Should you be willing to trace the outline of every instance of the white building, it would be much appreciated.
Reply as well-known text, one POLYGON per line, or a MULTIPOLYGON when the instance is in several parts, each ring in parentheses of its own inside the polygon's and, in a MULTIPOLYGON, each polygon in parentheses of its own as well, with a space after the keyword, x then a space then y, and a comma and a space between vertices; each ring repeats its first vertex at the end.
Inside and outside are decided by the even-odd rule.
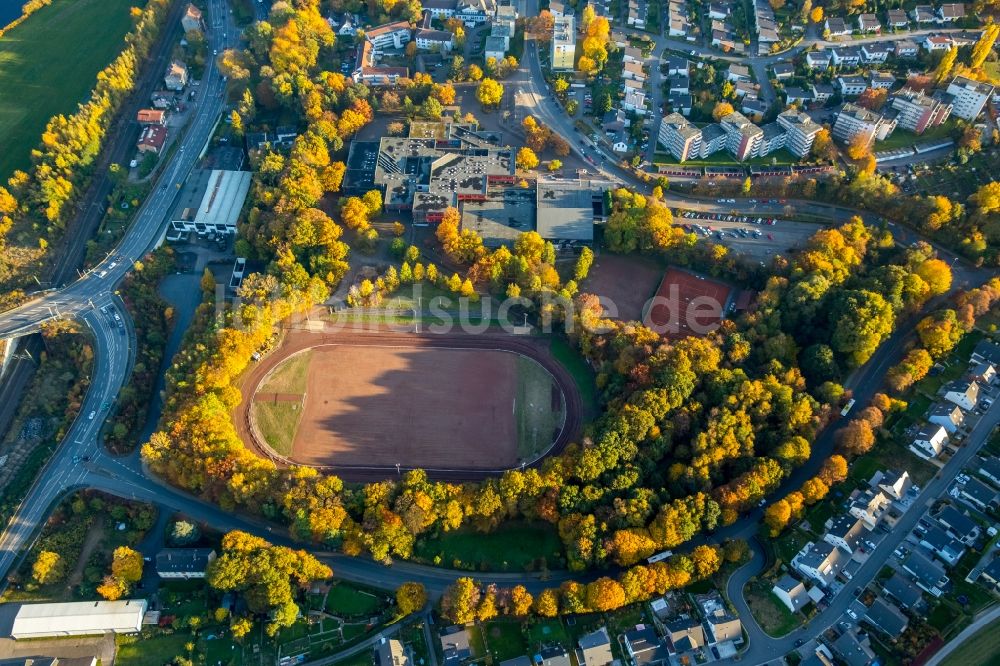
POLYGON ((446 53, 450 52, 453 46, 453 36, 450 32, 438 30, 421 28, 416 31, 415 39, 418 49, 428 51, 438 51, 442 53, 446 53))
POLYGON ((961 380, 947 383, 942 389, 942 394, 944 399, 958 406, 964 410, 969 411, 975 407, 979 398, 979 386, 975 381, 961 380))
POLYGON ((919 430, 909 448, 915 455, 928 460, 937 457, 948 443, 949 439, 947 432, 941 425, 926 425, 919 430))
POLYGON ((742 114, 738 112, 734 112, 721 119, 720 124, 727 136, 726 143, 726 148, 738 161, 744 161, 758 155, 760 147, 764 134, 762 130, 742 114))
POLYGON ((993 86, 972 80, 958 75, 948 86, 947 93, 954 96, 952 113, 957 116, 966 120, 973 120, 978 117, 989 98, 993 93, 993 86))
POLYGON ((702 134, 700 130, 689 122, 680 113, 672 113, 662 119, 658 135, 658 140, 674 157, 678 162, 682 162, 700 157, 702 134))
POLYGON ((785 146, 790 152, 801 158, 806 157, 810 152, 816 136, 823 127, 816 123, 806 114, 790 108, 777 116, 777 123, 787 131, 785 146))
POLYGON ((149 603, 143 599, 133 600, 24 604, 17 611, 10 634, 15 640, 52 637, 97 635, 109 632, 119 634, 139 632, 149 603))
POLYGON ((235 234, 236 226, 251 185, 252 173, 248 171, 230 171, 197 169, 192 171, 179 195, 179 201, 175 206, 171 215, 171 222, 168 233, 194 232, 201 236, 211 233, 216 234, 235 234))
POLYGON ((397 22, 386 24, 372 28, 365 33, 366 40, 371 43, 376 50, 391 48, 402 49, 410 40, 412 32, 409 22, 404 21, 397 22))
POLYGON ((891 134, 896 124, 894 120, 887 120, 881 115, 870 111, 862 107, 849 103, 845 103, 839 113, 833 127, 832 136, 846 143, 851 141, 855 136, 860 134, 866 136, 869 144, 877 139, 881 140, 891 134))

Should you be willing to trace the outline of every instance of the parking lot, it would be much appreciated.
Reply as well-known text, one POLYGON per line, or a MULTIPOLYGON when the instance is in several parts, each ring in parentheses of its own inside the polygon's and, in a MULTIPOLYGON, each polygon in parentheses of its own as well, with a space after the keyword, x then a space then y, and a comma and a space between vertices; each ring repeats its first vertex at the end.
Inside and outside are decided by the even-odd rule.
POLYGON ((760 261, 769 261, 775 254, 785 254, 800 247, 819 229, 820 225, 779 219, 768 215, 716 213, 678 209, 675 213, 675 223, 683 226, 685 230, 726 245, 734 251, 760 261))

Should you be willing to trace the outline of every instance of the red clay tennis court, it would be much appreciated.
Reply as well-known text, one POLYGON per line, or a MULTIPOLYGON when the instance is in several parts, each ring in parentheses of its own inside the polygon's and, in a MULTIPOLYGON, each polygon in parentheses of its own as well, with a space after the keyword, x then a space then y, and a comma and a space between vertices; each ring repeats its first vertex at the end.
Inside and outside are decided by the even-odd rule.
POLYGON ((672 337, 682 337, 690 335, 703 336, 716 329, 722 320, 733 289, 724 283, 706 278, 681 269, 671 268, 665 272, 653 301, 647 305, 643 321, 646 325, 663 334, 672 337))

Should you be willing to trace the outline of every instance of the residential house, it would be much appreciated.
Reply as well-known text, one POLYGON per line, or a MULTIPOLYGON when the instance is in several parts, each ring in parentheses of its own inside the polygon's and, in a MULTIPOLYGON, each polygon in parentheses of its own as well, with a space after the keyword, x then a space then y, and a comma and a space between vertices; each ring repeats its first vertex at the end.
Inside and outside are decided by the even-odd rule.
POLYGON ((871 13, 863 13, 858 15, 857 22, 859 31, 863 33, 880 33, 882 27, 876 15, 871 13))
POLYGON ((819 50, 815 51, 811 51, 806 54, 805 61, 810 68, 826 68, 830 66, 831 62, 831 51, 823 50, 819 50))
POLYGON ((998 377, 995 364, 987 362, 981 362, 972 366, 969 375, 975 381, 987 386, 994 384, 998 377))
POLYGON ((623 61, 626 63, 632 62, 641 64, 645 61, 641 49, 629 46, 623 50, 623 61))
POLYGON ((646 77, 645 73, 641 64, 632 62, 624 64, 623 74, 625 78, 640 81, 644 81, 646 77))
POLYGON ((881 63, 885 63, 892 48, 888 43, 876 42, 874 43, 866 43, 861 46, 861 54, 863 62, 868 64, 881 63))
POLYGON ((936 12, 936 21, 940 23, 952 23, 964 17, 966 12, 964 3, 946 3, 939 6, 936 12))
POLYGON ((150 96, 151 105, 156 109, 163 110, 168 109, 173 105, 175 94, 170 91, 156 91, 150 96))
POLYGON ((458 0, 455 13, 455 17, 460 19, 466 26, 471 27, 484 23, 497 16, 504 17, 504 10, 508 11, 513 19, 517 19, 516 9, 511 6, 498 7, 495 0, 458 0))
POLYGON ((889 9, 887 12, 887 27, 898 30, 909 28, 909 20, 907 17, 906 12, 902 9, 889 9))
MULTIPOLYGON (((690 94, 690 78, 686 74, 682 75, 675 75, 668 78, 668 87, 669 93, 686 94, 690 94)), ((642 90, 642 85, 638 85, 637 88, 642 90)))
POLYGON ((680 619, 666 624, 666 637, 672 653, 680 654, 696 650, 706 645, 704 630, 700 623, 692 619, 680 619))
POLYGON ((140 152, 147 153, 160 154, 164 147, 167 136, 167 128, 160 125, 150 125, 143 128, 137 143, 137 148, 140 152))
POLYGON ((822 586, 827 588, 834 581, 850 558, 851 554, 825 541, 816 544, 810 541, 793 557, 792 566, 802 574, 814 580, 822 586))
POLYGON ((985 585, 996 592, 1000 592, 1000 557, 995 557, 982 571, 979 578, 985 585))
POLYGON ((441 20, 445 20, 454 16, 457 6, 457 0, 426 0, 421 4, 423 11, 429 12, 432 17, 441 20))
MULTIPOLYGON (((740 102, 739 111, 748 116, 758 120, 768 111, 769 105, 762 99, 749 95, 745 95, 740 102)), ((767 153, 760 153, 761 156, 767 153)))
POLYGON ((383 636, 376 647, 377 666, 411 666, 412 661, 408 652, 401 642, 396 639, 388 639, 383 636))
POLYGON ((966 411, 973 409, 978 402, 980 390, 979 386, 976 382, 968 380, 955 380, 945 385, 940 392, 946 400, 956 405, 966 411))
POLYGON ((980 458, 977 472, 994 483, 1000 485, 1000 459, 996 456, 989 456, 991 457, 980 458))
POLYGON ((786 97, 786 105, 797 105, 805 107, 812 103, 815 99, 815 95, 812 91, 797 87, 791 86, 787 86, 784 90, 786 97))
POLYGON ((975 347, 971 355, 971 362, 975 363, 988 362, 996 366, 1000 364, 1000 344, 987 340, 981 340, 975 347))
POLYGON ((902 564, 904 570, 914 577, 914 581, 920 588, 936 597, 940 597, 949 581, 942 567, 931 559, 921 548, 915 548, 902 564))
POLYGON ((487 36, 484 49, 484 58, 487 60, 492 57, 498 62, 504 59, 507 53, 507 41, 502 36, 487 36))
POLYGON ((921 545, 943 562, 953 567, 965 553, 965 547, 958 541, 950 536, 944 527, 936 523, 932 523, 925 528, 919 542, 921 545))
POLYGON ((893 604, 880 597, 875 600, 866 613, 865 620, 874 627, 883 633, 893 642, 904 632, 908 625, 908 618, 893 604))
POLYGON ((398 21, 392 23, 384 24, 370 29, 365 32, 366 41, 371 43, 375 51, 380 52, 381 50, 390 48, 401 49, 411 40, 412 31, 410 25, 407 21, 398 21))
POLYGON ((641 90, 626 89, 625 97, 622 102, 622 108, 628 111, 632 111, 640 115, 644 115, 648 112, 645 105, 646 99, 645 93, 641 90))
POLYGON ((690 65, 689 61, 685 58, 677 56, 669 56, 667 59, 667 75, 670 76, 684 74, 688 74, 690 65))
POLYGON ((731 3, 725 2, 711 2, 709 8, 709 19, 725 20, 730 15, 732 7, 731 3))
POLYGON ((954 42, 950 37, 941 35, 929 35, 923 40, 922 45, 924 49, 930 52, 941 50, 948 50, 953 46, 954 42))
POLYGON ((810 84, 810 89, 817 103, 826 103, 833 95, 835 91, 831 84, 820 82, 810 84))
POLYGON ((884 89, 889 90, 896 84, 896 77, 891 72, 871 71, 869 74, 869 86, 874 89, 884 89))
POLYGON ((549 11, 553 16, 558 18, 566 16, 567 12, 564 3, 559 0, 551 0, 549 7, 549 11))
POLYGON ((795 72, 795 68, 791 63, 783 62, 777 62, 772 65, 772 70, 776 79, 781 80, 787 79, 793 76, 795 72))
POLYGON ((515 657, 500 662, 498 666, 534 666, 534 662, 532 658, 525 655, 515 657))
POLYGON ((453 47, 453 36, 452 32, 423 28, 416 30, 414 38, 419 50, 428 51, 434 51, 444 53, 449 53, 453 47))
POLYGON ((739 65, 732 63, 726 73, 726 79, 734 83, 738 83, 741 81, 750 81, 750 68, 745 65, 739 65))
POLYGON ((193 4, 189 3, 185 8, 181 21, 182 28, 185 33, 192 32, 204 32, 203 12, 193 4))
POLYGON ((824 541, 853 554, 858 544, 869 530, 862 520, 850 514, 842 514, 833 520, 832 524, 823 537, 824 541))
POLYGON ((850 68, 857 67, 861 61, 861 52, 860 48, 851 46, 852 47, 839 47, 831 49, 830 53, 831 61, 831 65, 839 67, 850 68))
POLYGON ((953 114, 965 120, 974 120, 980 115, 986 103, 993 94, 994 90, 993 86, 987 83, 977 81, 961 76, 956 76, 947 87, 947 93, 954 96, 953 107, 953 114))
MULTIPOLYGON (((847 630, 838 637, 832 644, 833 653, 849 666, 869 666, 876 662, 876 655, 871 649, 867 637, 863 640, 859 639, 858 634, 852 630, 847 630)), ((833 664, 828 659, 826 663, 833 664)), ((804 660, 800 665, 805 664, 804 660)))
POLYGON ((164 83, 167 90, 174 91, 180 91, 184 89, 187 84, 189 79, 188 69, 185 63, 176 60, 171 62, 167 69, 164 79, 164 83))
POLYGON ((788 109, 777 116, 776 122, 787 132, 785 147, 796 156, 803 158, 809 155, 816 135, 821 131, 822 127, 816 123, 806 114, 792 109, 788 109))
POLYGON ((165 548, 157 553, 155 563, 156 572, 160 578, 169 579, 200 579, 205 577, 207 568, 216 558, 216 552, 210 548, 165 548))
POLYGON ((445 666, 457 666, 472 657, 470 642, 470 637, 466 628, 462 626, 451 626, 443 630, 439 638, 443 653, 445 666))
POLYGON ((850 30, 843 18, 837 17, 828 17, 824 22, 825 31, 829 33, 830 36, 845 36, 850 34, 850 30))
POLYGON ((874 529, 880 521, 885 509, 890 503, 889 498, 880 490, 868 489, 864 491, 857 491, 849 506, 849 515, 863 523, 868 530, 874 529))
POLYGON ((536 662, 535 666, 573 666, 569 655, 560 645, 551 645, 542 649, 538 654, 541 658, 540 662, 536 662))
POLYGON ((969 502, 981 511, 994 511, 1000 508, 1000 494, 995 489, 972 476, 969 481, 965 483, 961 491, 960 496, 969 502))
POLYGON ((912 480, 906 470, 888 470, 890 471, 879 472, 873 480, 872 486, 877 488, 891 499, 899 501, 904 499, 912 486, 912 480))
POLYGON ((972 545, 979 537, 981 532, 979 526, 970 518, 956 507, 949 504, 939 510, 935 517, 941 524, 947 528, 950 535, 967 545, 972 545))
POLYGON ((673 93, 669 95, 668 100, 672 111, 678 112, 685 116, 689 116, 692 110, 693 99, 691 94, 673 93))
POLYGON ((841 94, 847 97, 852 97, 860 95, 869 86, 866 80, 863 76, 855 75, 841 76, 837 77, 836 82, 841 94))
POLYGON ((952 403, 939 402, 933 405, 928 415, 928 421, 932 424, 938 425, 944 428, 949 435, 954 435, 962 426, 964 422, 964 412, 956 405, 952 403))
POLYGON ((792 613, 797 612, 810 602, 806 588, 803 582, 794 578, 785 573, 774 585, 771 591, 792 613))
POLYGON ((919 48, 917 44, 911 40, 897 40, 893 46, 893 50, 895 57, 900 59, 915 58, 918 56, 919 48))
POLYGON ((137 122, 143 125, 166 125, 166 114, 164 110, 154 109, 140 109, 137 114, 137 122))
POLYGON ((606 628, 602 627, 581 637, 578 642, 577 663, 581 666, 609 666, 614 660, 611 648, 611 642, 606 628))
POLYGON ((908 580, 897 571, 887 580, 882 583, 882 590, 885 595, 899 604, 905 609, 914 609, 921 605, 923 599, 921 591, 915 584, 908 580))
POLYGON ((930 23, 935 21, 935 10, 929 5, 918 5, 911 10, 910 15, 915 23, 930 23))
POLYGON ((751 95, 758 98, 759 94, 760 86, 755 83, 747 81, 740 81, 735 84, 734 89, 735 95, 739 98, 743 97, 747 95, 751 95))
POLYGON ((625 632, 622 636, 622 642, 634 666, 656 666, 667 663, 669 659, 669 653, 665 645, 663 644, 652 626, 638 625, 635 629, 625 632))
POLYGON ((937 457, 948 443, 949 439, 947 432, 942 426, 933 424, 927 424, 918 431, 908 448, 916 455, 927 460, 937 457))
POLYGON ((620 154, 626 153, 629 149, 628 136, 624 131, 620 131, 612 138, 611 142, 613 151, 620 154))
POLYGON ((743 640, 742 627, 739 618, 729 611, 719 592, 712 592, 695 596, 695 601, 701 611, 707 644, 714 645, 729 643, 733 645, 742 644, 743 640))

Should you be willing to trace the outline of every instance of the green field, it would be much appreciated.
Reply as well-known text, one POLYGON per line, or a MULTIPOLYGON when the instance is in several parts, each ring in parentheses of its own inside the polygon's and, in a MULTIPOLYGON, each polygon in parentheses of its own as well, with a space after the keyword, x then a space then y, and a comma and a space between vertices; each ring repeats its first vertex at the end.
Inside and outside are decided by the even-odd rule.
POLYGON ((550 569, 560 568, 563 563, 563 548, 556 531, 545 524, 505 523, 501 528, 486 535, 467 529, 444 533, 437 537, 417 541, 415 555, 422 560, 436 563, 446 567, 499 571, 538 570, 544 567, 550 569))
POLYGON ((942 661, 943 666, 984 666, 988 664, 997 664, 999 660, 997 655, 1000 654, 1000 620, 996 620, 980 630, 961 644, 958 648, 942 661))
POLYGON ((559 409, 553 410, 552 392, 555 385, 549 372, 535 361, 518 355, 517 360, 517 375, 518 381, 515 408, 518 433, 518 453, 521 460, 532 461, 547 450, 554 440, 554 436, 563 421, 565 398, 561 395, 559 409))
POLYGON ((111 62, 122 49, 124 36, 132 26, 128 9, 137 3, 130 0, 54 0, 53 4, 39 10, 0 40, 0 121, 0 180, 5 181, 13 170, 30 166, 30 151, 37 146, 48 120, 54 115, 72 113, 95 85, 97 73, 111 62))
POLYGON ((115 663, 121 666, 161 666, 172 661, 177 656, 188 656, 184 645, 193 639, 187 632, 169 635, 143 636, 141 640, 134 640, 135 637, 120 636, 117 641, 117 650, 115 656, 115 663))
POLYGON ((302 411, 302 402, 255 402, 252 407, 254 419, 261 434, 269 446, 276 452, 282 455, 290 455, 295 435, 302 411))
POLYGON ((272 393, 303 394, 307 391, 308 370, 313 350, 306 350, 292 356, 273 369, 258 389, 259 392, 272 393))
POLYGON ((347 617, 365 615, 371 615, 378 612, 383 605, 381 600, 372 593, 341 583, 331 588, 327 596, 325 608, 330 613, 338 616, 347 617))
POLYGON ((550 350, 553 356, 572 376, 576 384, 588 414, 596 408, 597 392, 594 374, 591 368, 573 346, 565 339, 561 337, 551 337, 550 350))

